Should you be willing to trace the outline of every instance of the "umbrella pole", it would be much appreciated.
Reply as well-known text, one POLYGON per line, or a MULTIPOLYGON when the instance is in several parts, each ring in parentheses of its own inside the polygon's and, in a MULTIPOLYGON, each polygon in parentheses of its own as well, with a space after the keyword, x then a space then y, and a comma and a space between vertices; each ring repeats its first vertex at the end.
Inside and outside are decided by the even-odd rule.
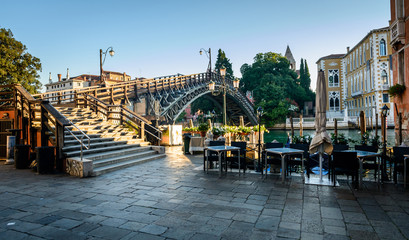
POLYGON ((322 179, 322 168, 323 152, 324 148, 322 143, 319 148, 319 166, 320 170, 319 174, 320 178, 320 182, 324 181, 322 179))

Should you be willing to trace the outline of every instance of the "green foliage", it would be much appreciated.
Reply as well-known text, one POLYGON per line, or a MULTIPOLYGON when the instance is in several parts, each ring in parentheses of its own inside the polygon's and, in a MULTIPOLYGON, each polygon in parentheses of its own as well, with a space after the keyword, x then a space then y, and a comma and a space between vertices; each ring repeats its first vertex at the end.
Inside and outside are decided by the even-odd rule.
POLYGON ((176 122, 179 122, 184 121, 187 113, 184 111, 178 116, 178 119, 177 117, 176 122))
POLYGON ((226 133, 226 129, 223 127, 213 127, 212 130, 212 134, 215 136, 221 136, 225 134, 226 133))
POLYGON ((187 128, 183 128, 182 131, 189 132, 198 132, 198 131, 197 127, 193 127, 189 128, 191 127, 185 127, 187 128))
POLYGON ((217 59, 215 65, 215 70, 218 72, 220 68, 222 68, 223 65, 226 69, 226 78, 234 79, 233 71, 232 68, 232 64, 230 63, 230 59, 227 58, 225 52, 220 49, 218 51, 217 59))
POLYGON ((256 107, 260 106, 263 107, 265 113, 262 118, 262 122, 269 126, 285 121, 286 117, 289 113, 290 102, 295 101, 297 106, 303 106, 304 101, 310 101, 308 94, 304 88, 299 83, 296 72, 295 72, 289 68, 289 61, 284 57, 276 53, 269 52, 265 53, 260 53, 255 56, 253 65, 243 64, 241 68, 242 77, 241 82, 241 89, 244 91, 253 91, 256 107), (287 98, 291 101, 283 101, 287 98))
POLYGON ((251 133, 252 129, 251 127, 241 126, 238 127, 238 132, 240 133, 247 134, 251 133))
POLYGON ((292 135, 292 143, 295 144, 310 144, 312 140, 312 137, 309 135, 298 136, 294 135, 293 137, 292 135))
POLYGON ((36 93, 40 89, 42 85, 38 79, 39 78, 38 71, 41 71, 41 64, 39 59, 35 57, 28 53, 25 45, 18 41, 14 38, 12 32, 3 28, 0 28, 0 85, 4 85, 11 84, 20 83, 25 89, 31 93, 36 93))
POLYGON ((210 127, 209 127, 208 123, 200 123, 197 128, 198 131, 201 132, 206 132, 208 131, 210 127))
POLYGON ((406 88, 404 85, 398 84, 394 84, 396 85, 391 86, 388 91, 388 92, 391 97, 400 96, 402 95, 406 88))
POLYGON ((347 138, 346 139, 345 134, 341 133, 337 134, 339 135, 337 136, 336 137, 334 133, 329 134, 331 135, 331 139, 333 144, 337 144, 348 145, 349 142, 353 142, 352 139, 347 138))
MULTIPOLYGON (((199 110, 200 110, 205 113, 210 111, 210 112, 214 109, 218 109, 218 108, 214 103, 214 102, 209 99, 205 97, 201 97, 197 99, 191 104, 191 110, 192 114, 193 114, 199 110)), ((218 111, 222 111, 221 109, 218 111)))
MULTIPOLYGON (((260 127, 260 131, 269 132, 265 126, 266 125, 261 125, 260 127)), ((255 125, 254 127, 253 125, 253 130, 254 132, 258 132, 259 130, 259 125, 255 125)))

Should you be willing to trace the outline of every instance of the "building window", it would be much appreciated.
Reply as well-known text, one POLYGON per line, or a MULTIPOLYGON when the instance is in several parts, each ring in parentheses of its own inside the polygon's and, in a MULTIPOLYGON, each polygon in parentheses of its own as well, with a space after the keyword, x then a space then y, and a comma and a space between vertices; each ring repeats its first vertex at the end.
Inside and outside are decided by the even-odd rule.
POLYGON ((384 39, 381 39, 380 44, 380 56, 386 56, 386 43, 384 39))
POLYGON ((328 82, 329 87, 339 87, 339 70, 337 69, 333 69, 335 70, 328 70, 328 74, 329 78, 328 77, 329 82, 329 84, 328 82))
POLYGON ((398 53, 398 83, 402 85, 404 84, 405 80, 405 71, 404 66, 405 68, 404 51, 406 50, 403 50, 398 53))
POLYGON ((340 95, 339 91, 330 91, 329 94, 329 111, 340 111, 340 95))
POLYGON ((381 74, 381 78, 382 82, 384 85, 388 85, 388 78, 387 74, 385 70, 383 70, 381 74))
POLYGON ((388 103, 389 101, 389 95, 387 94, 383 94, 383 101, 384 103, 388 103))

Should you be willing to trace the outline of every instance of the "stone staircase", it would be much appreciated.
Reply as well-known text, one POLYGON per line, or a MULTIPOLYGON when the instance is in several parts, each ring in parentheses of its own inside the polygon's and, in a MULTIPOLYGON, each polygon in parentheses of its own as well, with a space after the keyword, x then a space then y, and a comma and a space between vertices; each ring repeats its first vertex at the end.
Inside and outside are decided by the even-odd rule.
MULTIPOLYGON (((90 110, 85 108, 77 108, 57 107, 56 109, 60 112, 80 129, 90 137, 90 149, 83 149, 83 159, 92 160, 92 176, 97 176, 109 172, 165 157, 163 147, 150 146, 150 143, 137 138, 135 133, 131 130, 124 126, 111 123, 103 120, 90 110)), ((66 130, 64 134, 64 143, 63 152, 67 159, 74 158, 80 158, 81 145, 70 132, 66 130)), ((80 139, 82 135, 80 131, 72 126, 68 128, 80 139)), ((88 144, 88 139, 84 139, 84 144, 88 144)))

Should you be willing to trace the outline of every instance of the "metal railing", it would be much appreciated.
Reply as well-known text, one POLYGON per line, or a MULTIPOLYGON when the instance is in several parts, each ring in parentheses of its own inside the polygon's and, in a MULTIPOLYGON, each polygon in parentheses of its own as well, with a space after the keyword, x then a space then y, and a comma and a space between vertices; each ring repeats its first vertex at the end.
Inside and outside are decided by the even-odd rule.
POLYGON ((90 95, 84 94, 82 98, 84 101, 83 105, 87 106, 98 115, 100 113, 105 120, 118 121, 116 123, 125 124, 131 127, 136 130, 139 128, 140 139, 144 139, 145 133, 147 133, 154 139, 159 142, 160 142, 162 136, 162 132, 159 128, 154 127, 150 121, 137 114, 126 109, 119 105, 110 105, 90 95))
POLYGON ((88 150, 90 149, 90 141, 91 141, 89 136, 85 133, 73 123, 68 119, 67 120, 72 125, 70 126, 75 128, 81 133, 81 137, 80 139, 66 126, 65 125, 65 130, 67 130, 80 144, 80 156, 82 162, 83 160, 83 147, 88 150), (88 146, 84 144, 84 136, 87 140, 88 138, 88 146))

